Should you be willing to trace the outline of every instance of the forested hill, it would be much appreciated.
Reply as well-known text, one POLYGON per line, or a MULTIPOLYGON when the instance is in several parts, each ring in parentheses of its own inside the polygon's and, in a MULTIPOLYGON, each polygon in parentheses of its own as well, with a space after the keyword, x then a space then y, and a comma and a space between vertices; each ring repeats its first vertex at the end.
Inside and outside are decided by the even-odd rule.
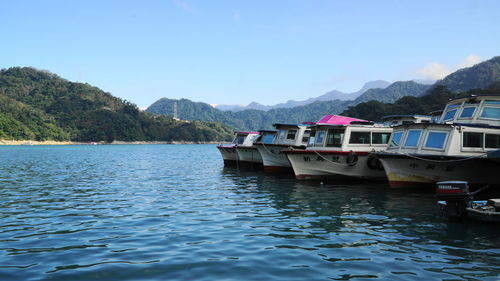
POLYGON ((85 141, 188 141, 200 142, 225 140, 231 137, 232 129, 225 125, 198 121, 192 122, 180 122, 166 116, 157 116, 139 110, 136 105, 116 97, 88 84, 70 82, 52 73, 31 68, 14 67, 0 70, 0 139, 29 140, 62 140, 85 141))

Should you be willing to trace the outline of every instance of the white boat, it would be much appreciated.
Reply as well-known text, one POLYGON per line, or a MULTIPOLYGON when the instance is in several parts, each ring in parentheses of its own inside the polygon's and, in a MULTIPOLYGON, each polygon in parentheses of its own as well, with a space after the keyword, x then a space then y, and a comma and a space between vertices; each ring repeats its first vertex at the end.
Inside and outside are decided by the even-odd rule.
MULTIPOLYGON (((228 144, 222 144, 216 145, 223 159, 226 166, 238 166, 242 160, 237 152, 238 148, 242 150, 248 148, 253 148, 253 143, 258 136, 259 136, 259 132, 235 132, 235 136, 232 142, 228 144)), ((243 161, 242 164, 246 164, 243 161)), ((244 154, 244 152, 241 153, 244 154)))
POLYGON ((310 124, 278 124, 280 123, 272 125, 276 128, 275 134, 272 139, 268 137, 267 141, 262 141, 254 143, 262 158, 264 171, 270 173, 293 173, 293 170, 286 156, 282 151, 293 148, 305 148, 309 140, 310 131, 310 124))
POLYGON ((494 185, 500 185, 500 164, 497 156, 492 156, 500 147, 500 95, 484 95, 457 98, 449 102, 444 110, 438 123, 407 124, 394 127, 394 131, 386 151, 374 153, 382 162, 391 187, 421 187, 425 186, 434 187, 436 182, 453 180, 460 181, 467 181, 471 186, 494 185))
POLYGON ((308 145, 305 149, 295 149, 285 150, 284 152, 292 166, 297 179, 345 179, 349 178, 368 179, 385 179, 385 174, 381 165, 375 157, 370 157, 369 153, 373 151, 385 150, 392 131, 390 126, 379 124, 363 120, 340 116, 336 116, 346 118, 343 124, 332 125, 327 123, 319 122, 315 125, 311 127, 311 134, 308 145))

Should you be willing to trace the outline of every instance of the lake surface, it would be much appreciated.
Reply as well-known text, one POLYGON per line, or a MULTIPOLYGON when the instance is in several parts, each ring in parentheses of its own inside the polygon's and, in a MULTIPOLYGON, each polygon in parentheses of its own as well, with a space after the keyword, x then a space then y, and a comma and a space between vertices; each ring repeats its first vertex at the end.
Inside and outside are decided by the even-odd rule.
POLYGON ((225 167, 215 145, 124 145, 120 146, 30 146, 0 147, 0 280, 315 280, 500 280, 500 227, 475 223, 449 223, 439 216, 433 194, 391 190, 384 184, 323 184, 269 176, 257 171, 242 171, 225 167))

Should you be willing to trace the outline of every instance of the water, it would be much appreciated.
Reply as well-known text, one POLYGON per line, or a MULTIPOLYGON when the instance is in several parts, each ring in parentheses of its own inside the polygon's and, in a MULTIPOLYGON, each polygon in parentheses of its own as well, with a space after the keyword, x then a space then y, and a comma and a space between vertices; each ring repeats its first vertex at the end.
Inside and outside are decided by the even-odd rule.
POLYGON ((0 147, 0 280, 365 280, 370 279, 393 280, 500 280, 500 227, 475 223, 449 223, 438 216, 435 199, 432 194, 390 190, 385 184, 356 184, 332 185, 302 182, 289 178, 279 178, 255 172, 224 168, 219 154, 214 145, 127 145, 123 146, 68 146, 0 147))

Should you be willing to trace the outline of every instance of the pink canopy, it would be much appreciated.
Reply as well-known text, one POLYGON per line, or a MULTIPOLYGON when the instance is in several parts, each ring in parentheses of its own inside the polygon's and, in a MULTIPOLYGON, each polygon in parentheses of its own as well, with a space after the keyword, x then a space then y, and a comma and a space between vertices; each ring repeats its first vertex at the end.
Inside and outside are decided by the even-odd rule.
POLYGON ((348 125, 352 122, 354 121, 369 122, 366 120, 358 119, 354 118, 337 115, 325 115, 316 123, 319 124, 323 124, 342 125, 348 125))

